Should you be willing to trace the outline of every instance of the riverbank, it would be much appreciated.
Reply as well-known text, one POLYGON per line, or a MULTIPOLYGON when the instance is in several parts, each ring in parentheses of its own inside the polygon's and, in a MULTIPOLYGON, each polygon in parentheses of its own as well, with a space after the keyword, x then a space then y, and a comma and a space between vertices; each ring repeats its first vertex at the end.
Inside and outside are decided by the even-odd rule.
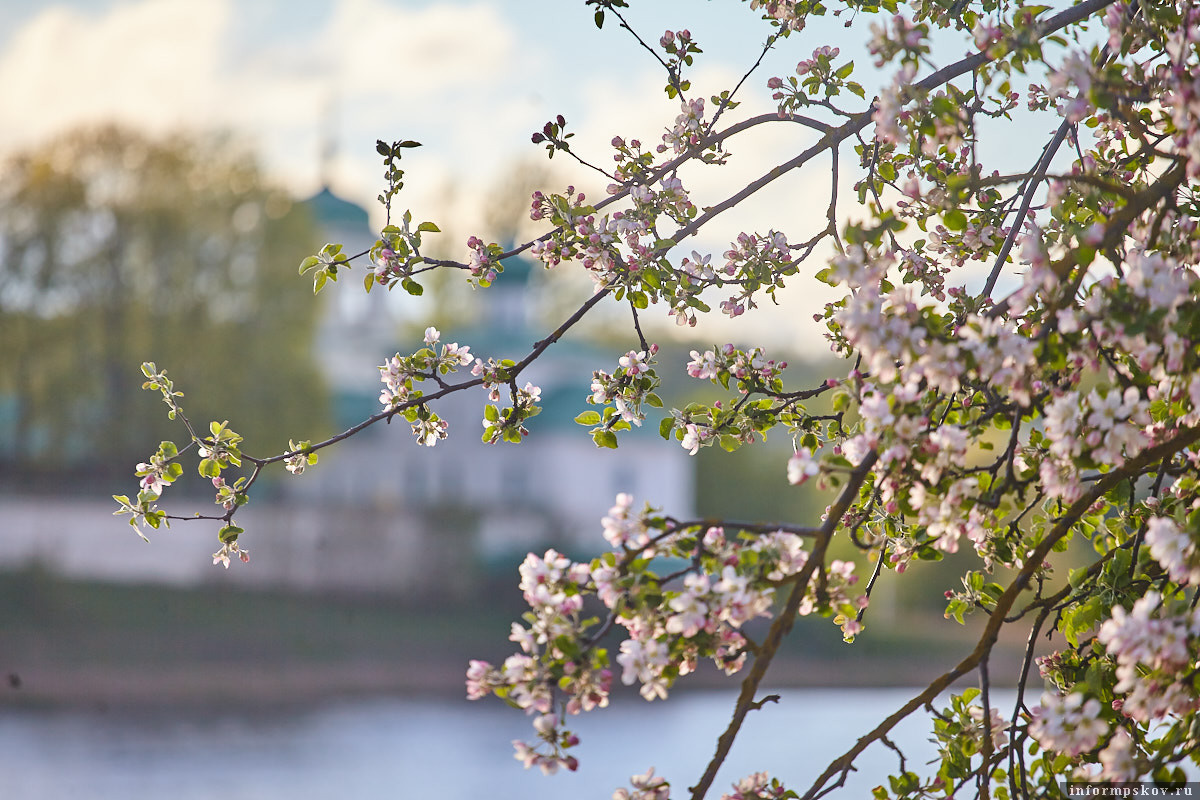
MULTIPOLYGON (((41 571, 0 574, 0 706, 106 709, 245 705, 271 707, 310 705, 330 700, 372 696, 464 696, 464 668, 471 657, 499 661, 514 650, 507 638, 509 626, 522 612, 521 600, 510 586, 480 587, 480 599, 418 603, 374 595, 324 597, 212 587, 185 589, 65 580, 41 571)), ((973 647, 972 630, 934 616, 867 621, 867 633, 851 646, 841 642, 839 630, 826 619, 801 620, 773 665, 768 683, 776 687, 877 687, 922 685, 957 662, 973 647)), ((999 686, 1019 665, 1021 642, 1001 645, 991 674, 999 686)), ((737 680, 707 669, 680 682, 680 689, 736 686, 737 680)))

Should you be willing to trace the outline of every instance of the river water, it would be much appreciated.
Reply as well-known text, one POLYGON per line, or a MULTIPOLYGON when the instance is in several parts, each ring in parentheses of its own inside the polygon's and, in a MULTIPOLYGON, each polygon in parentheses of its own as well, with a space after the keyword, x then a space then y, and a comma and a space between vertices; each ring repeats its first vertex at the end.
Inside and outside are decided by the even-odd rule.
MULTIPOLYGON (((653 765, 673 783, 675 798, 700 776, 733 709, 734 695, 728 692, 687 692, 650 704, 634 696, 615 697, 612 707, 580 716, 573 728, 581 736, 579 772, 548 776, 525 770, 512 758, 511 739, 533 737, 527 718, 495 701, 391 698, 334 703, 300 712, 247 713, 236 708, 169 714, 0 710, 0 798, 7 800, 311 800, 334 798, 438 798, 446 800, 605 800, 633 774, 653 765)), ((781 702, 752 713, 709 797, 718 798, 738 777, 765 769, 799 791, 806 789, 826 764, 914 694, 910 689, 837 690, 783 690, 781 702)), ((863 797, 897 767, 894 753, 875 745, 859 761, 860 770, 835 797, 863 797)), ((907 748, 911 768, 926 763, 935 754, 925 719, 907 721, 891 738, 907 748)))

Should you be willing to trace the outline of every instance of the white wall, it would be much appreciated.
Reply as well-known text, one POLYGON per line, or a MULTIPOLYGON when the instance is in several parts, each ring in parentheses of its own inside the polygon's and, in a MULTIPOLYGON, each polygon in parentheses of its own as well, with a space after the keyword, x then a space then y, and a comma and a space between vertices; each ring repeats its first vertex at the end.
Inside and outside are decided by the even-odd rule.
POLYGON ((173 521, 171 528, 147 531, 150 543, 142 541, 122 517, 111 516, 116 504, 97 499, 33 499, 0 496, 0 569, 13 569, 36 564, 68 577, 190 586, 218 582, 247 586, 378 591, 404 593, 434 589, 450 570, 447 553, 456 543, 430 530, 425 520, 385 509, 330 509, 280 505, 247 506, 238 513, 237 523, 247 531, 241 538, 251 557, 249 564, 235 563, 227 570, 212 564, 212 554, 219 546, 216 535, 220 523, 206 520, 173 521))

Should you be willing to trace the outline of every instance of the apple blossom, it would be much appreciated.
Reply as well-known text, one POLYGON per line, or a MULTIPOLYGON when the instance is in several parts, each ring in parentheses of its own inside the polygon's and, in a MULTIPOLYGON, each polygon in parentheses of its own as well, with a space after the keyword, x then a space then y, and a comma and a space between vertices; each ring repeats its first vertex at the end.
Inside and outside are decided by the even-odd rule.
POLYGON ((787 474, 788 482, 793 485, 798 485, 803 483, 813 476, 818 474, 820 470, 819 462, 814 457, 812 452, 807 448, 801 447, 794 452, 787 465, 787 474))

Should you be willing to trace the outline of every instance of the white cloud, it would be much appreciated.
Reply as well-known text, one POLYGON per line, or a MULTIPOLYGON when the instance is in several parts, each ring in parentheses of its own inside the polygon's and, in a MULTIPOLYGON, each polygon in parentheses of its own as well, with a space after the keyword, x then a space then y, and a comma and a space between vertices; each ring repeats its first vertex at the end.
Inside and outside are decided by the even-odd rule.
POLYGON ((0 63, 0 84, 6 87, 0 106, 0 144, 6 148, 22 146, 75 125, 113 119, 160 130, 194 120, 199 111, 220 107, 214 79, 219 70, 220 36, 229 23, 229 2, 222 0, 198 4, 180 0, 119 5, 106 15, 97 17, 56 7, 42 12, 14 36, 0 63))
POLYGON ((496 7, 489 5, 457 6, 433 5, 420 10, 394 7, 381 0, 349 0, 338 4, 328 31, 320 33, 312 43, 315 51, 329 54, 341 83, 360 95, 397 105, 413 103, 415 112, 430 101, 449 100, 448 92, 474 92, 490 89, 505 79, 517 45, 515 35, 496 7))
POLYGON ((441 157, 452 161, 466 119, 492 125, 482 110, 520 62, 515 34, 493 5, 396 8, 381 0, 350 0, 336 5, 329 19, 315 19, 298 30, 294 22, 286 35, 270 30, 270 17, 253 19, 258 30, 237 29, 248 21, 230 0, 144 0, 117 5, 96 15, 55 6, 39 13, 13 35, 0 60, 0 150, 24 147, 76 125, 116 120, 154 133, 181 127, 231 129, 252 138, 275 170, 302 184, 315 179, 321 120, 333 96, 339 119, 335 129, 340 138, 354 141, 355 158, 374 162, 373 137, 446 138, 441 157))

